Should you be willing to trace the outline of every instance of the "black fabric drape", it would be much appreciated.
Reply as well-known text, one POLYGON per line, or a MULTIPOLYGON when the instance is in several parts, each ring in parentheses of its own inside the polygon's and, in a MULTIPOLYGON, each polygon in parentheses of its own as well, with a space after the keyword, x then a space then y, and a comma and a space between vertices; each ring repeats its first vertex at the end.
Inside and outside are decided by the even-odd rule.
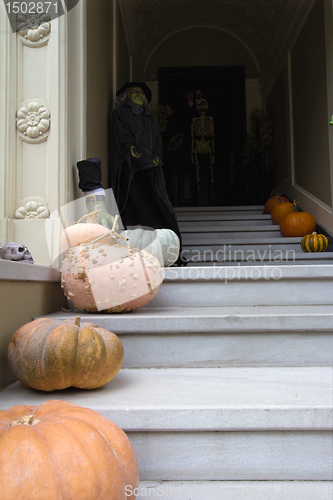
POLYGON ((173 230, 179 238, 181 243, 181 237, 175 213, 168 196, 162 166, 162 156, 163 152, 158 123, 149 109, 127 101, 123 106, 119 106, 112 112, 110 130, 110 153, 109 176, 122 221, 126 228, 139 225, 155 229, 166 228, 173 230), (133 145, 136 149, 136 153, 141 154, 140 158, 134 158, 131 154, 130 149, 133 145), (155 158, 159 158, 159 166, 154 165, 155 158))
MULTIPOLYGON (((123 222, 127 225, 133 225, 140 224, 148 227, 148 221, 152 219, 151 210, 157 205, 166 209, 175 217, 174 211, 167 194, 162 165, 162 145, 160 137, 158 124, 149 109, 132 103, 125 103, 124 105, 114 110, 112 114, 111 125, 110 150, 110 175, 111 183, 123 222), (140 158, 134 158, 131 154, 130 149, 133 145, 136 149, 136 153, 141 154, 140 158), (155 158, 159 158, 159 165, 154 167, 155 158)), ((159 223, 154 216, 159 228, 166 227, 161 219, 159 223)))

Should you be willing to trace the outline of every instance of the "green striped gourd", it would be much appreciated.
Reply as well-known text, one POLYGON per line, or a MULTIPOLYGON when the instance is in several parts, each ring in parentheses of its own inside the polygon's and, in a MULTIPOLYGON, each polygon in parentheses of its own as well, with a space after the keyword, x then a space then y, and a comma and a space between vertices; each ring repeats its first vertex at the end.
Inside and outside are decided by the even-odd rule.
POLYGON ((327 250, 328 246, 328 239, 324 235, 314 232, 311 234, 307 235, 302 238, 301 243, 301 247, 304 252, 324 252, 327 250))

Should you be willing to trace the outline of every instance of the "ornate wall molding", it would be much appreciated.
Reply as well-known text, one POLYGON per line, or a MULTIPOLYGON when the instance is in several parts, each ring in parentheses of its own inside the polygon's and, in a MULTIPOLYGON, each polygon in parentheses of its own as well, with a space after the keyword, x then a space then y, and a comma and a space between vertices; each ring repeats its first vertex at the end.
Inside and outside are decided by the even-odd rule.
POLYGON ((20 206, 15 210, 15 219, 47 219, 50 214, 48 205, 47 201, 41 198, 34 197, 24 199, 20 202, 20 206))
POLYGON ((35 102, 30 102, 30 103, 20 108, 17 113, 17 123, 16 123, 18 131, 23 135, 22 140, 31 143, 41 142, 47 139, 47 133, 50 127, 50 123, 51 119, 49 110, 42 104, 35 102))
POLYGON ((156 2, 156 0, 135 0, 136 16, 143 60, 147 62, 158 45, 173 33, 196 26, 209 27, 222 29, 232 34, 244 43, 260 64, 264 59, 271 41, 276 31, 285 8, 289 0, 218 0, 204 0, 191 0, 190 7, 188 0, 169 0, 165 2, 156 2))
POLYGON ((50 16, 47 14, 41 13, 43 14, 35 14, 31 15, 27 14, 21 14, 17 15, 16 24, 17 22, 17 30, 22 37, 28 42, 27 45, 36 47, 41 46, 46 44, 48 40, 44 39, 49 35, 51 28, 50 16))

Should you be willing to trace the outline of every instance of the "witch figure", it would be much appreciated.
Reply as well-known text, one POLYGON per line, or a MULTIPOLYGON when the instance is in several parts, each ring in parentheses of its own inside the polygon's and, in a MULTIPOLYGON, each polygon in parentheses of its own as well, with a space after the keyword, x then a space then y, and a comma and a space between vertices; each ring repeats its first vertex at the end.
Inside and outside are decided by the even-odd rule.
MULTIPOLYGON (((151 99, 151 91, 145 83, 135 82, 129 82, 116 92, 117 98, 116 106, 112 113, 110 129, 110 152, 109 177, 124 228, 130 229, 138 225, 154 229, 165 228, 170 229, 176 233, 180 240, 180 250, 181 248, 181 237, 175 213, 168 196, 162 166, 162 146, 159 127, 148 106, 151 99)), ((185 265, 180 258, 175 265, 185 265)))

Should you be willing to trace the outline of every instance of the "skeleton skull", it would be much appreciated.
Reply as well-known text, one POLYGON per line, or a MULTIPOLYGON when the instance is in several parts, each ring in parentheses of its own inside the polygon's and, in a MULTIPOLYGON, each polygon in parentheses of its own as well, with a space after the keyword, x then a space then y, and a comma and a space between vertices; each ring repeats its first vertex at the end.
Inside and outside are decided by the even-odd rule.
POLYGON ((27 247, 18 243, 14 242, 9 242, 0 249, 0 255, 2 259, 7 260, 15 261, 19 261, 27 263, 35 263, 27 247))

